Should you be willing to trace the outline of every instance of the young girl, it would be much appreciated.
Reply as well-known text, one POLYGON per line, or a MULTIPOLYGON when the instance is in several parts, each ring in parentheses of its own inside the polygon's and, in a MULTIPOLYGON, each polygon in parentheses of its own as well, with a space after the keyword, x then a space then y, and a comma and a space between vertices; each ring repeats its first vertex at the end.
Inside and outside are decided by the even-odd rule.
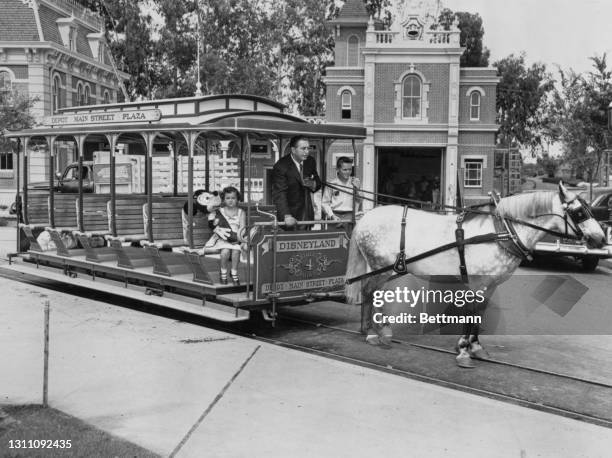
POLYGON ((238 231, 246 225, 244 211, 237 206, 240 199, 240 193, 235 187, 225 187, 221 193, 222 206, 213 213, 209 214, 209 226, 215 229, 214 234, 207 246, 221 249, 220 260, 220 281, 223 285, 228 283, 228 268, 231 261, 231 277, 233 285, 239 285, 238 266, 240 259, 241 245, 237 238, 238 231))

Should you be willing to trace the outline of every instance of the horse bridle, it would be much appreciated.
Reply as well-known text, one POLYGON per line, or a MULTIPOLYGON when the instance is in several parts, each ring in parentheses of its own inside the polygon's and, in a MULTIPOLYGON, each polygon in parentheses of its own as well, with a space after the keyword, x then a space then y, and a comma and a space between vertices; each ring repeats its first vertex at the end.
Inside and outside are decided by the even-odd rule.
POLYGON ((594 217, 594 216, 589 206, 584 199, 579 196, 577 196, 568 202, 564 203, 564 218, 566 222, 566 228, 568 224, 568 218, 573 223, 572 229, 577 237, 584 238, 584 233, 581 226, 584 222, 594 217))

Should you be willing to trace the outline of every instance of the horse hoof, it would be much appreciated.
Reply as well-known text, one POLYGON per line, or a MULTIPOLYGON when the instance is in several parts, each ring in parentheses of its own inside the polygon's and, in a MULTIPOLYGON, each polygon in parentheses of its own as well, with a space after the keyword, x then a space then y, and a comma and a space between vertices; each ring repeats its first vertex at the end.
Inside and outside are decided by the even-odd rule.
POLYGON ((384 336, 380 336, 380 343, 382 346, 390 348, 392 343, 392 337, 383 335, 384 336))
POLYGON ((465 355, 457 355, 456 358, 457 365, 462 368, 475 368, 475 366, 470 357, 465 355))
POLYGON ((377 334, 372 334, 374 335, 367 335, 366 338, 366 343, 373 346, 377 346, 382 348, 387 349, 391 348, 390 340, 383 337, 378 336, 377 334))
POLYGON ((377 346, 381 345, 380 337, 376 334, 370 334, 368 335, 367 335, 365 340, 367 344, 375 346, 377 346))
POLYGON ((479 343, 475 342, 470 345, 470 347, 468 350, 469 355, 471 358, 478 359, 489 359, 490 357, 487 351, 479 343))
POLYGON ((483 360, 491 358, 487 351, 483 348, 482 347, 474 350, 470 350, 469 353, 470 357, 476 359, 481 359, 483 360))

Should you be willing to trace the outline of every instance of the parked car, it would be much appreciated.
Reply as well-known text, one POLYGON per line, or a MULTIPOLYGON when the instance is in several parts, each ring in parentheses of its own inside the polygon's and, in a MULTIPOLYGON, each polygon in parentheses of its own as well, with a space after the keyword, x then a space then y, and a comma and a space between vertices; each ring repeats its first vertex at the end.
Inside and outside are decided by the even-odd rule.
MULTIPOLYGON (((58 192, 69 193, 77 193, 79 180, 78 177, 79 172, 78 163, 75 162, 68 165, 63 172, 57 172, 54 182, 54 190, 58 192)), ((90 193, 94 191, 94 184, 93 161, 83 161, 82 169, 83 181, 83 192, 90 193)), ((49 181, 44 181, 42 182, 36 182, 28 183, 28 189, 37 190, 49 190, 49 181)))
MULTIPOLYGON (((590 204, 593 214, 596 220, 609 224, 611 223, 610 212, 609 199, 612 198, 612 188, 607 187, 605 188, 593 188, 593 197, 590 204)), ((590 191, 586 190, 579 193, 579 194, 587 203, 589 200, 590 191)))
MULTIPOLYGON (((592 209, 595 219, 601 223, 603 228, 607 235, 607 245, 598 249, 588 247, 584 241, 562 238, 547 234, 536 244, 534 251, 535 257, 563 256, 572 257, 581 263, 584 270, 588 272, 594 271, 599 264, 599 260, 612 257, 612 228, 610 222, 608 207, 608 200, 612 195, 612 188, 593 188, 593 200, 590 205, 592 209)), ((588 202, 589 200, 590 190, 578 192, 578 195, 588 202)))

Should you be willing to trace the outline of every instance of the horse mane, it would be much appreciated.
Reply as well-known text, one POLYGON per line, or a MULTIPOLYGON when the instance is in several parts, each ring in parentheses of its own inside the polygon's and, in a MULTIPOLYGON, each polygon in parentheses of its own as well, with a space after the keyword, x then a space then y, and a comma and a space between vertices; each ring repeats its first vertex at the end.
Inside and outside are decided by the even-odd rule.
POLYGON ((537 191, 537 192, 518 194, 506 197, 501 199, 497 208, 498 211, 501 216, 509 216, 520 219, 528 219, 540 215, 551 213, 553 206, 553 198, 557 193, 553 191, 537 191))

